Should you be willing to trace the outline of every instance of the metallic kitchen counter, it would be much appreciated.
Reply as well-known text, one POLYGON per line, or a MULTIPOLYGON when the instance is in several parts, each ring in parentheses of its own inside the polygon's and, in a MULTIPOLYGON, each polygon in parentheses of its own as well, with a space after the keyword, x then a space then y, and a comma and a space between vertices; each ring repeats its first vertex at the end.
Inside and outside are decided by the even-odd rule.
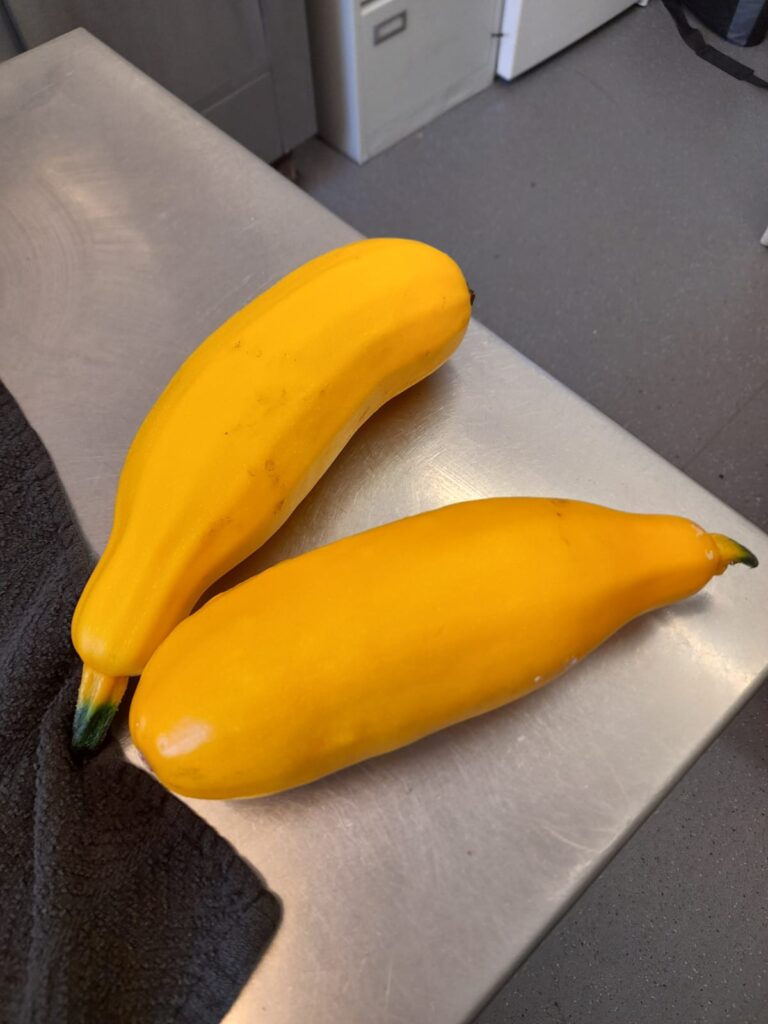
MULTIPOLYGON (((521 494, 573 497, 629 509, 683 514, 749 545, 765 564, 754 574, 736 567, 693 599, 636 621, 563 678, 523 701, 302 789, 259 801, 191 803, 253 863, 284 901, 284 921, 273 945, 227 1018, 228 1024, 396 1024, 456 1024, 471 1018, 756 687, 768 663, 768 537, 483 328, 474 322, 463 346, 446 367, 380 412, 365 426, 281 532, 231 578, 241 578, 281 558, 398 516, 467 498, 521 494)), ((296 265, 356 235, 303 193, 81 30, 0 66, 0 372, 54 458, 85 533, 97 551, 106 541, 120 462, 139 423, 182 359, 224 319, 296 265)))

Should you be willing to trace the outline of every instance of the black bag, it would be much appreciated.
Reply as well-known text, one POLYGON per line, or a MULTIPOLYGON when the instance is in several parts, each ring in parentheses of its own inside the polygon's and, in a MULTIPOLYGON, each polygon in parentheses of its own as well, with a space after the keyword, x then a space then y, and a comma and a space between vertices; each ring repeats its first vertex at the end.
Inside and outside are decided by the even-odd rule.
POLYGON ((701 32, 691 26, 687 20, 684 11, 684 5, 705 25, 727 41, 742 46, 754 46, 763 41, 768 30, 768 0, 685 0, 685 4, 679 0, 661 0, 673 18, 683 41, 701 58, 736 78, 763 88, 768 88, 768 82, 758 77, 751 69, 707 44, 701 32))
POLYGON ((768 26, 768 2, 764 0, 685 0, 685 5, 701 22, 718 35, 730 42, 742 46, 754 46, 764 40, 768 26))

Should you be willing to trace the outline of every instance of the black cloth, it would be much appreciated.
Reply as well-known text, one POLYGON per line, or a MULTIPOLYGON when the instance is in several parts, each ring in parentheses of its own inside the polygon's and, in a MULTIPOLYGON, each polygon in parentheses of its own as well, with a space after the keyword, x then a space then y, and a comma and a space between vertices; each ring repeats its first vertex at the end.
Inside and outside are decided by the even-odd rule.
POLYGON ((71 612, 93 565, 45 448, 4 386, 0 382, 0 1021, 4 1024, 156 1024, 220 1022, 269 943, 279 921, 279 902, 229 844, 146 773, 125 762, 115 740, 95 756, 74 755, 69 744, 80 666, 69 636, 71 612))

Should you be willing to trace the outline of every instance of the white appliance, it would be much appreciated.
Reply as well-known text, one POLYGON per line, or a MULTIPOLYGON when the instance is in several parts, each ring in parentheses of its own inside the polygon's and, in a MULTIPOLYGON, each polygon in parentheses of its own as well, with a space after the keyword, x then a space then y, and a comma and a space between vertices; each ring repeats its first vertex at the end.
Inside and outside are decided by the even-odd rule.
POLYGON ((306 0, 320 135, 360 164, 491 83, 495 73, 502 0, 306 0))
MULTIPOLYGON (((504 79, 511 80, 581 38, 634 4, 637 0, 505 0, 502 13, 501 34, 496 72, 504 79)), ((647 0, 639 0, 642 6, 647 5, 647 0)))

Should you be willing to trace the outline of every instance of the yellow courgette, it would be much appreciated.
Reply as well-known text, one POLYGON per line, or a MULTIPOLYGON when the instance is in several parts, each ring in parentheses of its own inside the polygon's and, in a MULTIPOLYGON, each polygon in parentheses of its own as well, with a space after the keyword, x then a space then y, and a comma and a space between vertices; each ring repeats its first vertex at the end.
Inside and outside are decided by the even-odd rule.
POLYGON ((709 534, 688 520, 672 516, 632 514, 574 501, 531 498, 499 498, 456 504, 355 535, 278 565, 213 600, 173 630, 148 663, 129 709, 133 741, 162 782, 180 794, 208 798, 245 797, 272 793, 302 784, 365 758, 384 753, 441 728, 520 697, 563 672, 636 615, 691 595, 732 562, 756 565, 755 556, 728 538, 709 534))
POLYGON ((211 584, 270 537, 315 484, 360 425, 384 403, 432 372, 449 357, 463 337, 470 315, 471 294, 457 265, 445 254, 417 241, 374 238, 331 251, 294 271, 227 321, 186 360, 148 414, 128 452, 117 492, 114 522, 108 545, 84 591, 74 615, 71 637, 85 665, 74 726, 74 744, 91 748, 99 743, 124 689, 126 677, 141 672, 153 651, 211 584))

